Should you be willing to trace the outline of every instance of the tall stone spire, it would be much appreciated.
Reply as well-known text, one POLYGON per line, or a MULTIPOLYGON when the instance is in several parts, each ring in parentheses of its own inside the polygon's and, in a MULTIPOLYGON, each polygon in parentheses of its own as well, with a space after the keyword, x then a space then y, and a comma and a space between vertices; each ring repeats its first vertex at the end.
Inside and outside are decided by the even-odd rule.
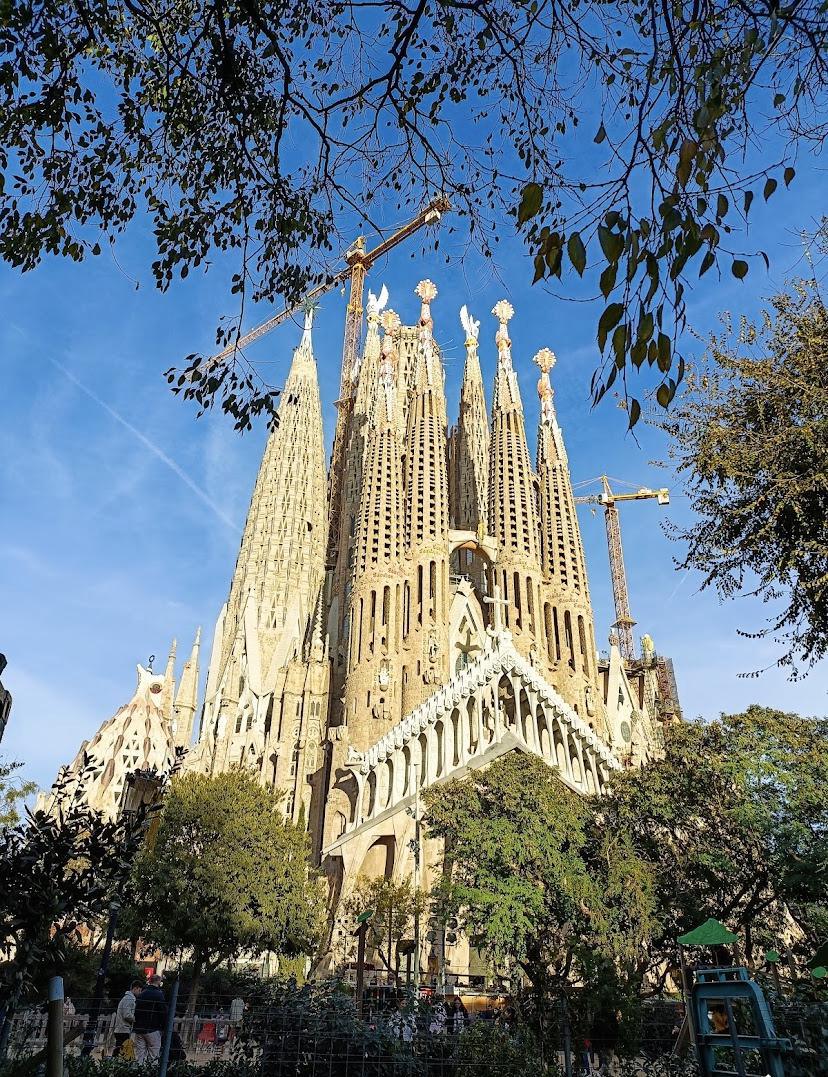
POLYGON ((334 664, 333 673, 335 692, 340 688, 346 671, 349 624, 349 595, 353 574, 354 543, 358 529, 367 438, 375 400, 381 348, 379 332, 381 313, 387 301, 387 290, 383 287, 378 297, 369 291, 367 307, 367 334, 362 355, 350 373, 349 382, 350 390, 348 436, 343 458, 343 473, 340 483, 340 519, 330 524, 339 528, 339 536, 334 546, 337 556, 336 564, 331 566, 333 573, 332 591, 334 597, 330 607, 328 623, 334 664))
POLYGON ((404 670, 404 712, 415 706, 430 692, 429 685, 442 682, 447 666, 447 629, 449 560, 448 556, 449 500, 447 469, 446 412, 443 368, 432 330, 431 303, 437 296, 436 286, 429 280, 422 280, 415 290, 422 303, 417 348, 412 375, 412 389, 407 418, 406 544, 411 574, 404 604, 403 629, 411 657, 404 670))
POLYGON ((394 672, 401 641, 400 611, 404 549, 404 527, 402 447, 397 402, 397 347, 394 335, 399 327, 399 318, 390 310, 382 318, 386 330, 375 380, 372 417, 367 434, 362 492, 354 550, 352 586, 350 596, 350 629, 348 671, 345 703, 350 745, 362 750, 401 717, 401 686, 394 672))
MULTIPOLYGON (((276 424, 269 437, 252 496, 222 625, 220 649, 212 653, 209 683, 215 695, 206 699, 203 727, 221 742, 223 755, 234 759, 239 748, 256 755, 255 735, 262 732, 279 669, 310 646, 313 617, 324 580, 326 537, 326 475, 320 395, 312 344, 312 311, 307 311, 301 342, 296 350, 283 391, 276 424), (242 721, 238 712, 247 708, 242 721)), ((212 766, 223 766, 222 759, 215 759, 212 766)))
POLYGON ((173 709, 173 735, 176 746, 188 748, 191 742, 198 697, 199 665, 201 630, 199 626, 190 655, 184 665, 175 698, 173 709))
POLYGON ((594 621, 588 589, 584 554, 563 438, 554 407, 554 395, 549 376, 557 357, 545 347, 533 357, 541 372, 537 385, 540 407, 537 449, 540 518, 539 523, 543 577, 543 613, 548 662, 557 689, 588 723, 603 732, 605 728, 605 714, 597 678, 594 621))
POLYGON ((479 322, 474 320, 464 305, 460 311, 461 322, 466 334, 465 340, 466 358, 461 392, 458 425, 452 436, 453 493, 454 503, 454 525, 460 529, 478 531, 481 525, 486 531, 488 514, 488 492, 490 441, 490 433, 481 368, 478 356, 478 342, 479 322))
POLYGON ((526 438, 522 405, 517 377, 512 365, 508 323, 515 312, 510 304, 502 299, 492 311, 498 321, 496 339, 498 358, 493 397, 489 481, 489 531, 498 541, 500 549, 495 569, 506 605, 509 630, 515 635, 516 646, 526 654, 530 654, 539 634, 538 610, 540 569, 537 519, 533 491, 533 477, 526 438))
POLYGON ((542 372, 537 386, 540 403, 540 416, 537 447, 537 469, 540 485, 542 563, 545 575, 559 582, 563 588, 571 587, 577 592, 585 592, 587 587, 585 561, 561 428, 558 423, 554 405, 554 393, 549 380, 549 374, 556 360, 553 352, 544 347, 533 359, 542 372))

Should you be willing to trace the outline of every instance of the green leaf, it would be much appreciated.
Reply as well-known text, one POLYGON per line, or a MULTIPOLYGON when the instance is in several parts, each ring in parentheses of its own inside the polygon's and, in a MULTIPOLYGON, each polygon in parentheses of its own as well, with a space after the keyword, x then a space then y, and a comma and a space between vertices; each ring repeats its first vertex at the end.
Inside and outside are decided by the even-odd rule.
POLYGON ((671 364, 672 357, 671 352, 671 342, 669 337, 661 331, 657 338, 658 356, 657 363, 660 370, 665 373, 669 371, 671 364))
POLYGON ((522 225, 539 213, 543 199, 543 188, 537 183, 531 182, 524 187, 522 193, 521 202, 518 211, 518 223, 522 225))
POLYGON ((754 198, 754 194, 752 190, 747 190, 744 194, 744 198, 743 207, 745 215, 747 215, 750 209, 750 207, 754 198))
POLYGON ((735 259, 732 264, 731 269, 734 276, 738 279, 742 279, 748 274, 748 264, 746 261, 739 259, 735 259))
POLYGON ((624 237, 619 234, 611 232, 608 228, 603 225, 598 225, 598 237, 603 253, 609 262, 617 262, 624 248, 624 237))
POLYGON ((629 422, 628 429, 632 429, 636 425, 640 418, 641 412, 641 407, 639 401, 633 397, 630 401, 629 410, 629 422))
POLYGON ((682 144, 679 155, 679 159, 676 170, 676 177, 681 186, 685 187, 689 179, 694 161, 698 148, 698 143, 692 139, 685 139, 682 144))
POLYGON ((774 95, 773 101, 774 107, 778 107, 782 105, 786 99, 785 94, 779 92, 774 95))
POLYGON ((662 384, 657 388, 656 397, 657 401, 661 407, 666 409, 670 401, 670 392, 668 387, 666 384, 662 384))
POLYGON ((625 323, 621 323, 614 329, 612 337, 612 347, 615 357, 615 365, 618 369, 623 366, 625 349, 626 347, 627 328, 625 323))
POLYGON ((711 251, 707 251, 705 254, 700 267, 699 277, 703 276, 715 263, 715 254, 711 251))
POLYGON ((608 305, 603 312, 600 318, 598 326, 598 341, 600 350, 603 352, 605 346, 608 333, 617 325, 623 314, 624 309, 622 304, 616 302, 608 305))
POLYGON ((578 275, 582 277, 586 264, 586 251, 579 232, 575 232, 570 235, 567 245, 567 249, 570 260, 578 275))
POLYGON ((652 311, 646 311, 640 316, 638 327, 638 339, 643 343, 648 342, 652 336, 654 328, 654 321, 652 311))
POLYGON ((602 121, 597 132, 594 139, 594 143, 599 144, 603 142, 607 138, 605 127, 602 121))
POLYGON ((717 197, 717 210, 716 208, 717 217, 723 218, 727 215, 729 208, 729 202, 727 198, 723 193, 719 193, 717 197))
POLYGON ((776 180, 770 176, 764 185, 763 194, 765 201, 769 199, 776 189, 778 185, 776 180))
POLYGON ((783 179, 786 187, 788 187, 794 178, 796 173, 794 168, 791 165, 785 168, 783 175, 783 179))
POLYGON ((607 298, 615 286, 617 273, 618 262, 607 265, 601 274, 599 284, 603 297, 607 298))

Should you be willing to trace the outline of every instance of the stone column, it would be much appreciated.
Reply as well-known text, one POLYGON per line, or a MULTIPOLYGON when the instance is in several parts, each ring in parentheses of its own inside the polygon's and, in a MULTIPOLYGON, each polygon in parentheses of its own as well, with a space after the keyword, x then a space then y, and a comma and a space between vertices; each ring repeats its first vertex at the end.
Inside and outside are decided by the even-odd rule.
POLYGON ((574 782, 574 778, 571 761, 569 746, 569 728, 562 722, 560 718, 557 718, 558 730, 561 736, 564 752, 565 775, 570 782, 574 782))

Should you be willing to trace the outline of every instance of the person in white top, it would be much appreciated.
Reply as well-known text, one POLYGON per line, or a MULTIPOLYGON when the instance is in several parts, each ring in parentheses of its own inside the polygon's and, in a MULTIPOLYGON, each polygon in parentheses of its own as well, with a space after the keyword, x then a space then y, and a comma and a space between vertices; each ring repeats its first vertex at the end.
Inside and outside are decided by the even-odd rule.
POLYGON ((113 1058, 122 1054, 124 1044, 129 1039, 133 1029, 135 1015, 136 999, 145 986, 144 982, 136 979, 131 984, 117 1006, 114 1028, 115 1046, 113 1052, 113 1058))

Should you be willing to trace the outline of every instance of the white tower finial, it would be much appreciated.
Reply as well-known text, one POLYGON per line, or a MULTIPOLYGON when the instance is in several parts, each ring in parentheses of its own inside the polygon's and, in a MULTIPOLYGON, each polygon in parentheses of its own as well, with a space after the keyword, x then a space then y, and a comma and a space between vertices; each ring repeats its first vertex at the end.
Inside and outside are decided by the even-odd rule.
POLYGON ((480 324, 479 320, 475 320, 470 314, 466 305, 462 305, 460 312, 460 320, 466 334, 466 346, 468 347, 473 344, 477 345, 480 324))
POLYGON ((389 294, 386 286, 383 283, 378 297, 369 289, 366 307, 367 319, 379 321, 379 317, 388 302, 389 294))
POLYGON ((556 356, 550 349, 544 348, 536 353, 533 360, 541 370, 541 376, 537 384, 538 395, 541 403, 541 423, 550 424, 554 421, 554 409, 553 402, 554 392, 550 384, 549 374, 556 361, 556 356))
POLYGON ((415 294, 421 299, 422 307, 421 305, 420 325, 430 331, 433 327, 433 323, 430 311, 430 303, 437 297, 438 291, 435 285, 430 279, 425 279, 420 281, 415 289, 415 294))
POLYGON ((508 333, 508 323, 514 315, 514 307, 505 299, 498 302, 492 310, 492 314, 498 319, 499 325, 496 335, 499 362, 511 367, 511 343, 508 333))

